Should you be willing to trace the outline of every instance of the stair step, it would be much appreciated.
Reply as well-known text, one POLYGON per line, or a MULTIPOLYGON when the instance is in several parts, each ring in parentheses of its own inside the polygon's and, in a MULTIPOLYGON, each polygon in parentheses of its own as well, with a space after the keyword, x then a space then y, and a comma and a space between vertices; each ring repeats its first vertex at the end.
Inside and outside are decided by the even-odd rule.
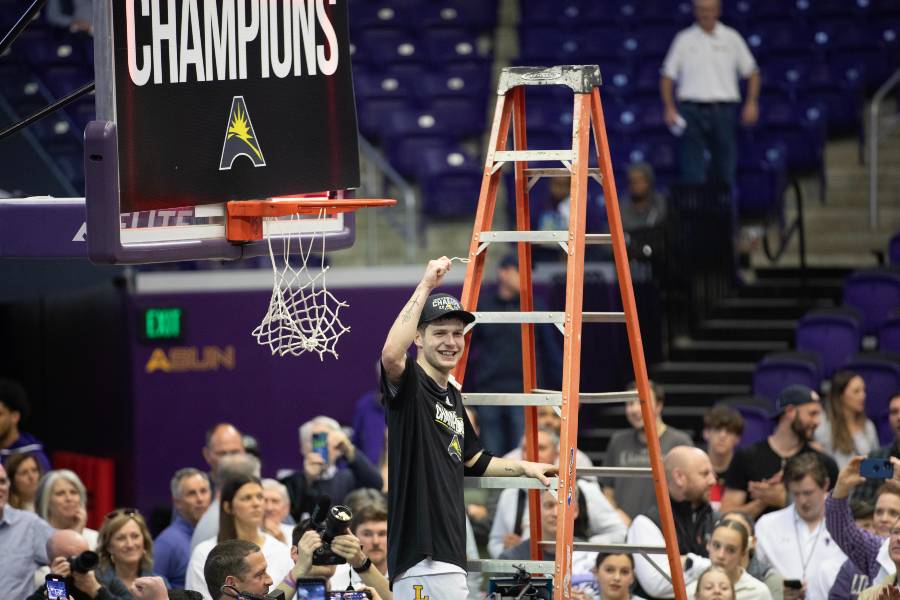
MULTIPOLYGON (((665 386, 667 408, 688 408, 701 414, 706 411, 700 405, 711 406, 723 398, 734 396, 751 394, 751 384, 721 384, 699 383, 690 383, 688 384, 669 384, 665 386)), ((676 414, 672 410, 671 415, 676 414)))
POLYGON ((825 308, 834 306, 833 302, 826 300, 815 300, 811 303, 791 298, 773 298, 741 297, 737 296, 724 299, 718 302, 712 312, 712 318, 787 319, 798 319, 811 308, 825 308))
POLYGON ((699 379, 711 383, 725 384, 730 383, 749 383, 755 364, 751 362, 724 362, 702 361, 691 362, 683 361, 673 361, 655 364, 651 369, 653 379, 661 384, 690 383, 699 379))
POLYGON ((781 340, 719 340, 684 338, 677 338, 669 355, 672 361, 689 361, 712 362, 720 360, 732 362, 756 362, 769 352, 785 351, 791 349, 791 343, 781 340))

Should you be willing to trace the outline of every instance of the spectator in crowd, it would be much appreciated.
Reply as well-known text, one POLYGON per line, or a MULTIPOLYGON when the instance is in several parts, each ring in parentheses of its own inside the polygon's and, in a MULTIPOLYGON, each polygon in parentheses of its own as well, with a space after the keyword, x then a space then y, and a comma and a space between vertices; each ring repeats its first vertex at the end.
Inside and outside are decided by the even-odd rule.
MULTIPOLYGON (((386 506, 377 504, 362 507, 353 513, 353 518, 350 525, 350 531, 359 541, 362 551, 371 562, 371 568, 376 570, 386 578, 388 574, 387 555, 387 531, 388 527, 386 506)), ((331 579, 332 589, 346 589, 348 583, 355 589, 364 582, 357 572, 348 564, 338 565, 331 579)))
POLYGON ((43 472, 36 456, 30 453, 21 453, 10 456, 6 462, 6 468, 11 484, 9 504, 15 508, 32 512, 36 511, 35 506, 38 484, 43 472))
MULTIPOLYGON (((625 407, 626 415, 632 429, 617 431, 609 440, 603 465, 610 467, 650 467, 650 462, 640 400, 635 399, 627 402, 625 407)), ((630 519, 651 509, 656 507, 656 498, 652 480, 648 478, 601 478, 601 484, 608 499, 630 519)), ((693 446, 693 440, 684 432, 665 424, 662 419, 664 400, 663 388, 651 381, 650 386, 650 404, 656 416, 656 427, 662 452, 665 454, 677 446, 693 446)), ((632 383, 629 387, 633 391, 637 387, 632 383)))
MULTIPOLYGON (((561 428, 561 419, 552 406, 537 406, 537 426, 539 431, 542 430, 553 432, 557 441, 557 446, 561 428)), ((576 468, 588 468, 594 466, 590 458, 581 449, 576 449, 576 468)), ((511 460, 522 460, 524 456, 524 444, 525 440, 523 436, 518 447, 505 454, 504 458, 511 460)), ((587 478, 596 481, 595 477, 587 478)), ((541 453, 539 441, 539 454, 541 453)))
POLYGON ((784 508, 762 516, 756 525, 757 551, 760 560, 776 567, 786 580, 802 581, 803 590, 785 589, 784 596, 785 600, 803 599, 803 591, 809 592, 808 583, 816 577, 816 571, 829 560, 844 557, 839 545, 835 543, 825 526, 825 500, 830 484, 826 469, 818 456, 812 453, 801 453, 788 460, 784 468, 783 479, 787 491, 793 499, 793 503, 784 508))
POLYGON ((740 441, 743 432, 744 424, 743 418, 737 410, 724 405, 716 405, 704 415, 703 437, 707 445, 706 451, 716 474, 717 482, 711 493, 711 504, 715 511, 719 509, 723 493, 725 489, 724 476, 730 465, 736 448, 740 441))
POLYGON ((234 455, 242 455, 246 453, 243 443, 243 436, 237 428, 228 423, 218 423, 207 431, 205 437, 205 445, 202 451, 203 456, 210 468, 209 477, 211 482, 216 482, 215 476, 219 463, 223 458, 234 455))
POLYGON ((47 563, 46 543, 53 532, 52 527, 32 513, 14 508, 8 505, 10 480, 4 467, 0 463, 0 591, 9 598, 25 598, 31 590, 32 575, 39 566, 47 563))
POLYGON ((370 488, 360 488, 352 492, 345 497, 343 504, 349 508, 354 515, 364 507, 372 505, 378 505, 383 507, 387 507, 387 498, 381 491, 370 488))
POLYGON ((667 212, 666 199, 655 188, 655 174, 651 165, 644 162, 631 164, 628 169, 628 190, 627 201, 620 203, 621 218, 623 230, 629 232, 657 227, 665 223, 667 212))
POLYGON ((203 575, 201 582, 203 586, 202 594, 204 598, 213 598, 217 600, 232 600, 235 596, 234 592, 252 594, 260 596, 267 594, 273 581, 270 575, 266 556, 259 546, 252 542, 240 539, 230 539, 219 543, 209 550, 202 566, 203 575))
POLYGON ((98 543, 98 532, 85 526, 87 521, 87 490, 77 474, 67 469, 60 469, 47 472, 39 481, 36 499, 36 508, 37 514, 47 521, 54 529, 71 529, 83 535, 91 548, 96 548, 98 543))
POLYGON ((220 515, 220 489, 228 480, 244 477, 254 477, 259 478, 261 469, 259 461, 256 457, 245 453, 224 456, 218 461, 215 476, 212 481, 215 485, 215 493, 214 498, 196 526, 191 538, 191 553, 201 541, 218 536, 220 515))
MULTIPOLYGON (((530 539, 530 531, 526 490, 508 489, 501 493, 493 513, 494 517, 488 541, 488 553, 493 557, 499 557, 503 551, 518 545, 524 540, 530 539)), ((598 543, 617 543, 624 540, 627 529, 621 518, 593 480, 579 479, 577 483, 584 501, 584 514, 586 518, 585 535, 598 543)), ((558 439, 554 431, 542 428, 538 432, 538 462, 556 464, 558 457, 558 439)))
POLYGON ((748 547, 741 559, 740 566, 752 576, 766 584, 774 600, 783 600, 784 580, 781 574, 773 566, 760 562, 756 554, 755 520, 748 513, 734 511, 720 515, 722 520, 726 519, 739 522, 746 528, 750 535, 748 547))
MULTIPOLYGON (((709 564, 706 541, 713 532, 715 517, 709 502, 710 491, 715 484, 715 474, 709 459, 704 451, 690 446, 676 446, 666 454, 664 462, 679 550, 684 559, 685 582, 690 585, 709 564)), ((635 556, 636 576, 644 595, 657 598, 673 596, 672 584, 662 573, 669 574, 670 568, 667 560, 657 557, 648 559, 642 556, 635 556), (651 559, 656 566, 650 564, 651 559)), ((627 536, 627 543, 651 546, 665 544, 660 525, 659 508, 655 504, 633 520, 627 536)))
POLYGON ((303 458, 303 469, 280 481, 287 487, 291 502, 291 515, 296 522, 300 522, 313 511, 317 496, 326 495, 336 502, 341 501, 350 492, 361 487, 381 489, 383 485, 382 477, 378 470, 362 452, 358 452, 336 420, 326 416, 318 416, 303 424, 299 429, 300 451, 303 458), (315 433, 327 433, 327 462, 318 451, 313 451, 312 438, 315 433), (348 468, 338 469, 338 462, 345 462, 348 468))
POLYGON ((734 186, 737 160, 736 106, 741 101, 737 75, 747 79, 747 96, 741 112, 741 123, 752 126, 757 120, 760 77, 756 63, 741 35, 733 29, 718 21, 722 9, 719 0, 694 0, 695 24, 676 35, 663 62, 660 83, 665 122, 673 131, 682 128, 679 161, 682 179, 685 183, 698 184, 710 181, 734 186), (709 153, 711 160, 707 173, 705 152, 709 153))
POLYGON ((900 599, 900 590, 897 586, 897 572, 900 567, 900 518, 891 527, 885 546, 887 558, 892 564, 893 568, 893 573, 885 576, 872 586, 866 589, 859 594, 859 600, 896 600, 900 599))
MULTIPOLYGON (((546 490, 541 492, 541 528, 542 540, 555 542, 557 533, 557 512, 558 504, 556 496, 551 491, 546 490)), ((575 520, 572 539, 576 542, 583 542, 588 541, 587 521, 584 509, 586 504, 579 492, 579 486, 574 486, 573 491, 573 515, 575 520)), ((592 572, 595 557, 594 553, 583 551, 573 551, 572 556, 571 572, 573 576, 588 574, 592 572)), ((515 546, 504 550, 498 558, 506 560, 529 560, 531 556, 530 551, 530 539, 525 539, 515 546)), ((555 560, 556 545, 541 545, 543 560, 551 561, 555 560)))
MULTIPOLYGON (((523 370, 521 346, 521 326, 517 324, 499 324, 488 327, 476 327, 472 333, 471 345, 472 359, 469 363, 471 390, 481 393, 512 393, 521 392, 523 388, 523 370)), ((495 455, 501 456, 517 447, 524 433, 524 411, 521 407, 499 406, 477 406, 478 418, 482 427, 491 434, 484 438, 485 449, 495 455)), ((495 294, 482 294, 479 300, 479 310, 494 312, 520 311, 520 276, 517 257, 508 253, 501 260, 497 269, 495 294)), ((559 334, 549 325, 538 325, 534 327, 536 358, 535 364, 538 387, 555 389, 558 383, 561 371, 562 350, 554 336, 559 334)))
POLYGON ((735 596, 736 600, 771 600, 772 596, 766 584, 754 577, 742 567, 741 560, 747 554, 749 547, 750 534, 747 528, 741 523, 735 520, 724 519, 718 522, 707 545, 710 560, 712 564, 723 569, 728 575, 734 587, 735 596))
POLYGON ((31 434, 20 431, 19 427, 28 417, 30 407, 25 390, 20 384, 8 379, 0 378, 0 462, 5 463, 8 458, 14 454, 23 453, 33 454, 37 459, 42 471, 46 472, 50 470, 50 462, 44 450, 43 444, 31 434))
POLYGON ((290 542, 294 526, 290 517, 290 502, 288 492, 284 485, 273 479, 263 479, 262 483, 265 506, 265 514, 263 524, 263 530, 285 544, 290 542))
POLYGON ((132 600, 131 594, 122 582, 115 578, 106 585, 99 581, 95 570, 82 573, 73 570, 69 561, 70 557, 76 557, 90 550, 86 541, 81 535, 71 530, 56 530, 47 541, 46 550, 50 565, 47 570, 40 570, 41 577, 36 590, 27 600, 47 600, 44 574, 49 573, 65 578, 67 590, 73 600, 132 600))
POLYGON ((47 19, 50 24, 67 30, 73 33, 93 34, 92 20, 93 16, 93 0, 48 0, 46 8, 47 19))
POLYGON ((572 600, 637 600, 644 600, 631 594, 631 589, 635 581, 634 570, 634 560, 631 554, 613 554, 600 552, 596 556, 595 565, 592 571, 594 575, 596 584, 585 588, 581 586, 577 590, 573 584, 572 600))
POLYGON ((222 487, 220 500, 221 505, 218 536, 202 542, 193 550, 186 575, 186 589, 199 591, 207 600, 211 600, 203 583, 204 566, 208 557, 215 546, 225 541, 238 539, 251 542, 261 548, 272 581, 279 581, 291 571, 290 547, 261 530, 264 516, 264 500, 262 487, 259 479, 254 476, 243 476, 226 480, 222 487))
POLYGON ((711 566, 702 573, 698 578, 695 587, 694 600, 735 600, 735 590, 734 585, 726 572, 719 567, 711 566))
POLYGON ((185 584, 185 576, 191 554, 191 538, 195 528, 200 519, 207 510, 211 502, 210 482, 206 474, 194 468, 184 468, 177 471, 172 478, 170 485, 174 510, 174 518, 171 524, 162 531, 154 542, 154 573, 167 579, 173 587, 183 588, 185 584))
POLYGON ((97 550, 100 560, 96 575, 101 584, 112 589, 115 581, 121 582, 132 595, 135 591, 134 583, 137 578, 151 576, 153 572, 153 540, 143 516, 134 508, 122 508, 109 513, 101 526, 97 550))
MULTIPOLYGON (((844 560, 837 558, 831 560, 816 571, 816 577, 809 582, 810 597, 825 598, 840 600, 856 600, 860 592, 871 585, 868 575, 858 568, 848 553, 848 558, 844 560)), ((868 503, 859 501, 852 501, 850 507, 853 520, 857 528, 875 534, 873 519, 874 513, 874 506, 868 503)), ((827 498, 826 501, 826 527, 828 522, 827 511, 827 498)))
POLYGON ((818 395, 806 386, 790 385, 777 396, 775 416, 777 423, 774 433, 767 438, 737 451, 725 476, 725 492, 722 498, 721 507, 722 512, 737 511, 746 512, 757 518, 761 515, 784 507, 787 503, 785 486, 782 481, 782 471, 787 460, 794 456, 805 453, 815 453, 824 464, 828 480, 835 482, 838 470, 834 460, 828 456, 817 452, 810 444, 821 417, 822 409, 818 395))
MULTIPOLYGON (((890 457, 894 469, 894 479, 882 484, 877 493, 873 523, 874 533, 863 530, 854 524, 848 500, 853 488, 863 483, 865 479, 858 470, 864 457, 853 457, 842 470, 831 493, 825 501, 826 524, 829 534, 861 573, 868 578, 869 583, 879 582, 894 572, 894 566, 889 556, 890 552, 888 538, 890 530, 900 514, 900 458, 890 457)), ((841 571, 832 588, 849 576, 852 584, 854 573, 845 573, 843 566, 841 571)), ((860 578, 856 576, 857 586, 860 578)))
MULTIPOLYGON (((385 439, 386 434, 385 413, 380 394, 377 390, 370 390, 358 399, 354 412, 352 424, 353 432, 352 443, 363 452, 372 464, 376 465, 380 464, 386 448, 385 439)), ((380 376, 380 363, 375 363, 375 382, 380 376)))
POLYGON ((548 194, 549 205, 540 214, 538 226, 540 230, 559 231, 564 230, 568 230, 569 220, 570 193, 571 181, 569 177, 555 177, 549 179, 549 196, 548 194))
MULTIPOLYGON (((900 389, 889 399, 889 407, 888 420, 895 437, 893 441, 870 453, 868 458, 900 458, 900 389)), ((853 492, 853 499, 873 502, 882 480, 872 479, 867 479, 856 486, 853 492)))
POLYGON ((815 433, 815 441, 819 443, 827 454, 833 457, 839 468, 843 468, 852 457, 858 455, 866 455, 878 448, 878 436, 873 422, 867 418, 865 411, 866 392, 864 380, 854 372, 842 370, 835 373, 832 379, 829 395, 822 420, 815 433))

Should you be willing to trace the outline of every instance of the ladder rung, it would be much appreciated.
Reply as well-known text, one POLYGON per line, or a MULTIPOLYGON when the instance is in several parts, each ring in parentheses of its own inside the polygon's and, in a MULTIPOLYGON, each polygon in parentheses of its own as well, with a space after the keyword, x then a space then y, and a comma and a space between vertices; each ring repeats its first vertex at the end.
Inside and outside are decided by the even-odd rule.
MULTIPOLYGON (((665 546, 648 546, 632 544, 604 544, 585 542, 573 542, 572 547, 573 551, 598 552, 620 554, 640 553, 651 554, 666 554, 667 551, 665 546)), ((556 541, 541 541, 539 545, 546 546, 555 545, 556 541)))
MULTIPOLYGON (((554 167, 550 168, 527 168, 523 170, 526 177, 571 177, 572 173, 570 169, 563 167, 554 167)), ((599 168, 594 167, 588 169, 588 175, 591 176, 601 177, 602 176, 599 168)))
POLYGON ((514 573, 517 571, 516 567, 520 566, 526 569, 530 573, 554 574, 555 568, 554 561, 512 560, 492 559, 467 560, 467 570, 470 572, 493 573, 514 573))
POLYGON ((584 312, 582 315, 583 322, 594 323, 625 323, 625 316, 624 312, 584 312))
MULTIPOLYGON (((568 231, 486 231, 479 234, 479 241, 483 243, 503 242, 561 243, 568 241, 568 231)), ((585 244, 611 244, 611 234, 585 234, 585 244)))
POLYGON ((528 477, 464 477, 464 488, 475 489, 525 489, 556 490, 558 487, 558 478, 552 477, 550 487, 545 486, 536 479, 528 477))
POLYGON ((469 406, 561 406, 562 400, 562 393, 463 393, 462 396, 464 403, 469 406))
POLYGON ((648 478, 652 477, 652 469, 648 467, 586 467, 578 468, 576 465, 577 474, 581 476, 607 477, 620 478, 648 478))
MULTIPOLYGON (((473 313, 476 318, 476 323, 508 324, 520 324, 525 323, 542 324, 547 323, 560 325, 565 323, 565 313, 560 311, 552 312, 541 311, 523 312, 512 311, 492 312, 483 312, 477 311, 473 313)), ((623 312, 583 312, 582 317, 583 322, 596 323, 621 323, 625 321, 625 316, 623 312)))
POLYGON ((495 151, 493 156, 495 163, 504 162, 530 162, 553 161, 573 161, 575 157, 573 150, 567 149, 565 150, 509 150, 495 151))
MULTIPOLYGON (((631 391, 609 392, 592 393, 582 392, 578 395, 580 404, 612 404, 638 400, 639 396, 636 390, 631 391)), ((561 396, 561 391, 536 388, 532 393, 541 394, 557 394, 561 396)))

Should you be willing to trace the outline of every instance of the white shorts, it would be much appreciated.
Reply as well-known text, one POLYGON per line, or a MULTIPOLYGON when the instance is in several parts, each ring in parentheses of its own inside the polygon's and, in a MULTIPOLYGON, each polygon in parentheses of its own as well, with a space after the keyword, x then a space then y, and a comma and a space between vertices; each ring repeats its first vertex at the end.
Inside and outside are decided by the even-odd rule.
POLYGON ((468 595, 468 587, 465 573, 445 573, 421 575, 415 575, 395 580, 393 586, 393 597, 397 600, 465 600, 468 595))

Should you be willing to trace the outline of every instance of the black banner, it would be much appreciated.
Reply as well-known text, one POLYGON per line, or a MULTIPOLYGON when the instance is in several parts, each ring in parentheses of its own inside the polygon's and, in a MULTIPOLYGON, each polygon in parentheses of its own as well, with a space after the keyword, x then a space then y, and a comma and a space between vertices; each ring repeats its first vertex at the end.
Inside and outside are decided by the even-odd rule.
POLYGON ((359 171, 356 118, 349 52, 347 0, 110 0, 113 10, 116 99, 122 212, 128 212, 359 187, 359 171))

